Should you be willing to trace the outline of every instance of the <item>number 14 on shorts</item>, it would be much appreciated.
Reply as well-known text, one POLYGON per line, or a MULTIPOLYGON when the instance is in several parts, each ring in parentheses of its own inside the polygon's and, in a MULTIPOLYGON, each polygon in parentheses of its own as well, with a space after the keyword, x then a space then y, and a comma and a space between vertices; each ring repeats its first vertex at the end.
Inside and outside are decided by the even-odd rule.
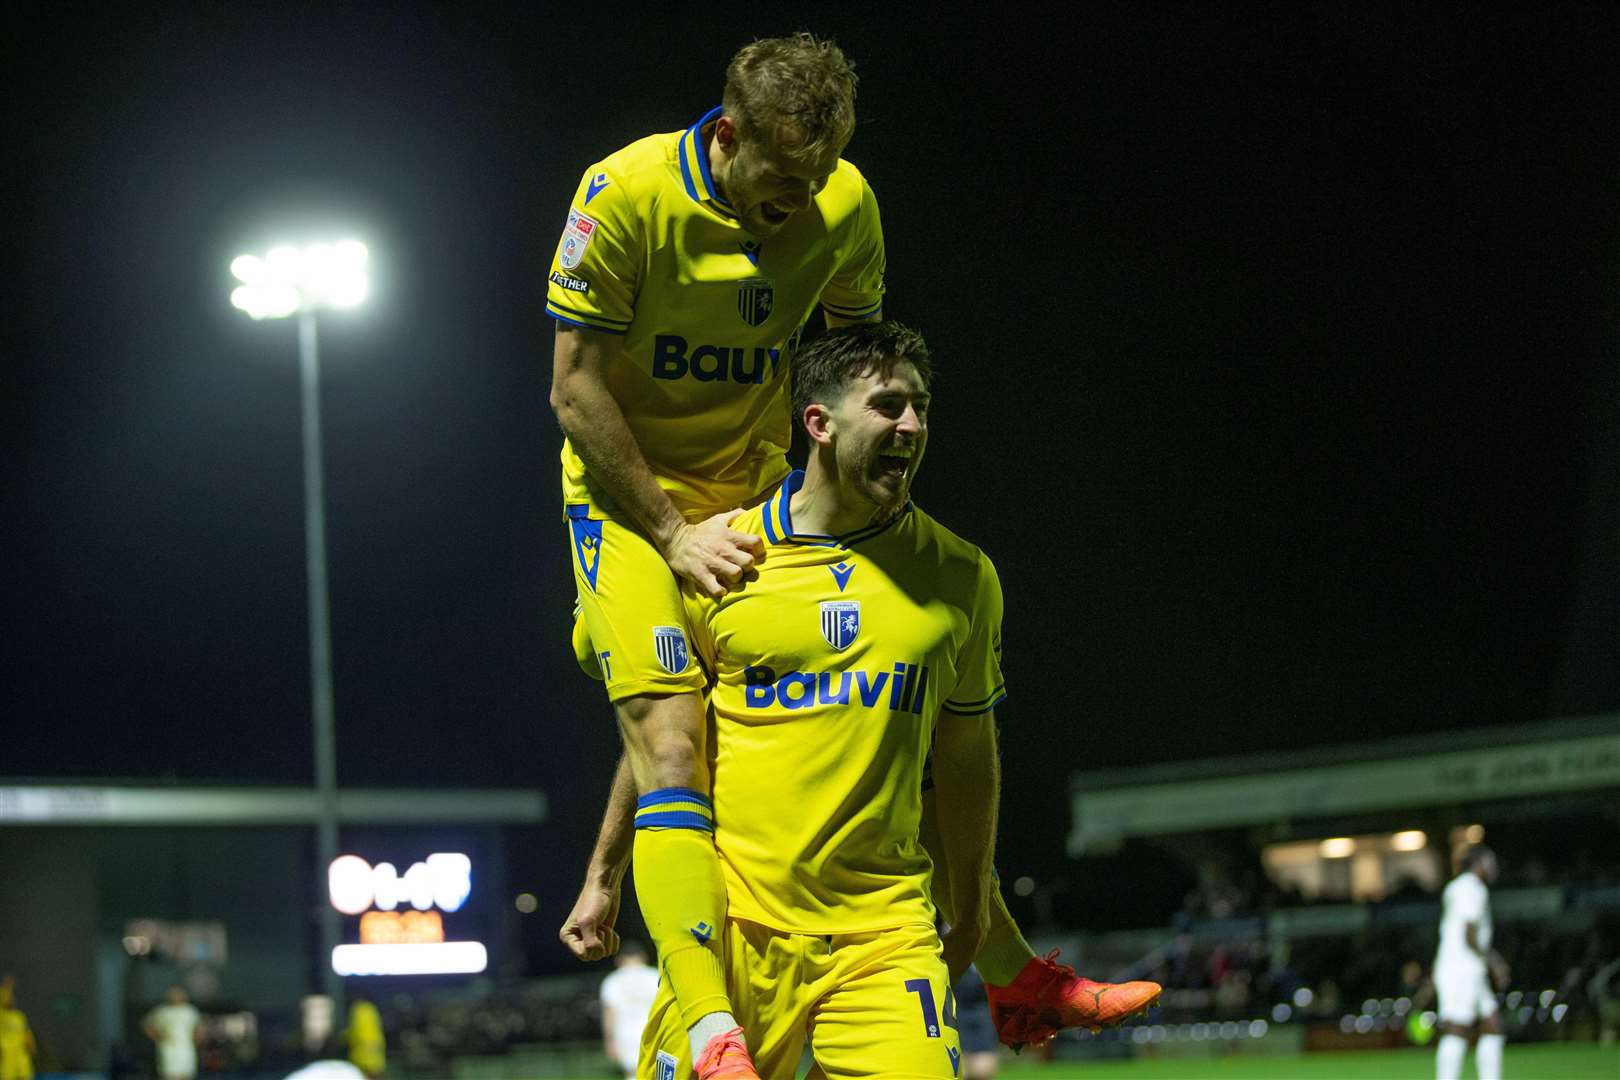
MULTIPOLYGON (((917 995, 922 1014, 926 1037, 931 1038, 941 1038, 940 1021, 941 1017, 936 1007, 934 992, 928 979, 907 979, 904 984, 906 991, 917 995)), ((957 1026, 956 1004, 951 987, 946 987, 944 998, 943 1020, 944 1025, 954 1030, 957 1026)))

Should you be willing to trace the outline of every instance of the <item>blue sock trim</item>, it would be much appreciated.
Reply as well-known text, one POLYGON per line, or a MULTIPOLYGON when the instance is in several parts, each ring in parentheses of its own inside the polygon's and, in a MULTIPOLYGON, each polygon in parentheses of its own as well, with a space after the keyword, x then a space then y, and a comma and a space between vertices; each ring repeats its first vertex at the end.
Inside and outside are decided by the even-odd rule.
POLYGON ((652 828, 665 828, 686 829, 713 833, 713 821, 704 814, 694 811, 660 811, 638 814, 635 821, 635 829, 652 828))
POLYGON ((654 806, 679 802, 696 803, 712 811, 712 803, 708 796, 694 789, 676 788, 666 788, 650 792, 640 797, 637 802, 638 811, 654 806))

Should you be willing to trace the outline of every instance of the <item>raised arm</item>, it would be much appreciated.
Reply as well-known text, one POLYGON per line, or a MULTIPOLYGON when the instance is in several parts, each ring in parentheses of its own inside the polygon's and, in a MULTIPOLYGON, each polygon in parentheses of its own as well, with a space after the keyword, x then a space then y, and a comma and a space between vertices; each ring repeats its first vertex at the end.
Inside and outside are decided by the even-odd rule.
POLYGON ((935 730, 933 759, 936 810, 954 920, 944 938, 944 957, 953 983, 963 974, 982 945, 990 920, 991 875, 999 804, 999 767, 994 710, 971 716, 942 713, 935 730))
POLYGON ((727 527, 740 509, 720 514, 696 524, 688 524, 657 481, 624 416, 622 408, 609 389, 606 374, 609 364, 622 361, 619 336, 558 322, 556 331, 550 403, 564 432, 593 479, 656 545, 674 572, 715 598, 722 596, 744 576, 764 550, 758 538, 727 527))

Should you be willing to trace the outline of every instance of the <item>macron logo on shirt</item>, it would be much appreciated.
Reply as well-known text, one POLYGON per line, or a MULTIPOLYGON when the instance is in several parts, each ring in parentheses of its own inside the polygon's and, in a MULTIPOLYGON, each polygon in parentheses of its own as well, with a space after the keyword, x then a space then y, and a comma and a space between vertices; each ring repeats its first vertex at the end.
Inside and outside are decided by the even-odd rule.
POLYGON ((600 172, 592 177, 587 186, 585 198, 586 205, 612 182, 604 172, 600 172))

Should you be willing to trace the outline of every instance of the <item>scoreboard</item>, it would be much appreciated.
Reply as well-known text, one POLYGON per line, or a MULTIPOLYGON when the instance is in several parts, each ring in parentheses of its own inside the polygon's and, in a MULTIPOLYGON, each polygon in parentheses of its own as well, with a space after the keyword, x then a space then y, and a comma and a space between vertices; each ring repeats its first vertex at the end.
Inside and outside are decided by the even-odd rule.
POLYGON ((402 875, 390 861, 371 863, 357 854, 344 854, 333 860, 328 869, 328 896, 333 907, 346 916, 358 917, 358 943, 337 945, 331 959, 333 970, 344 976, 478 974, 486 969, 489 955, 482 941, 448 939, 444 916, 462 911, 473 892, 473 863, 466 854, 439 851, 411 864, 402 875))

